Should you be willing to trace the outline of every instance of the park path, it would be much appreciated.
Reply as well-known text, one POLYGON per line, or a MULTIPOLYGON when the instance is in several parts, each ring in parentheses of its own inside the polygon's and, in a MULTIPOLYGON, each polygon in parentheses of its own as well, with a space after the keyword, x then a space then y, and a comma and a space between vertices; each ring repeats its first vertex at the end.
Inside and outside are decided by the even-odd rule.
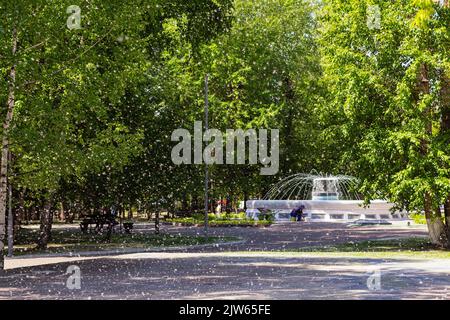
MULTIPOLYGON (((217 251, 256 251, 291 250, 308 247, 317 246, 321 247, 352 242, 359 242, 367 240, 407 238, 414 237, 425 237, 428 235, 426 226, 419 225, 407 226, 407 221, 401 221, 392 225, 384 226, 366 226, 350 227, 344 223, 300 222, 302 223, 278 223, 266 228, 256 228, 252 227, 248 228, 237 227, 231 228, 209 228, 209 234, 213 236, 228 236, 237 237, 245 240, 245 242, 230 246, 216 248, 217 251)), ((168 233, 186 235, 203 235, 203 228, 194 228, 166 226, 162 230, 168 233)))
MULTIPOLYGON (((434 299, 450 299, 450 259, 423 259, 404 257, 395 259, 359 258, 342 255, 275 252, 284 249, 293 249, 305 246, 331 245, 338 243, 371 239, 425 236, 425 230, 420 228, 409 228, 398 226, 371 228, 348 228, 344 225, 315 224, 277 225, 265 229, 251 228, 211 228, 212 235, 240 236, 245 242, 232 245, 202 247, 179 250, 75 258, 71 257, 40 257, 42 264, 31 266, 26 264, 13 266, 0 277, 0 299, 219 299, 434 299), (81 290, 71 290, 67 288, 67 267, 77 265, 81 271, 81 290), (366 281, 375 275, 379 278, 379 287, 369 288, 366 281)), ((186 234, 202 233, 202 229, 164 226, 163 232, 186 234)), ((144 225, 137 228, 137 232, 145 232, 149 227, 144 225)), ((13 263, 8 259, 7 264, 13 263)))
MULTIPOLYGON (((379 239, 413 237, 424 237, 428 235, 425 226, 414 226, 408 227, 405 222, 390 226, 350 227, 342 223, 279 223, 267 228, 244 228, 240 227, 226 228, 209 228, 210 236, 235 237, 241 239, 230 244, 212 245, 205 245, 179 248, 175 247, 161 248, 151 248, 150 251, 189 252, 268 251, 293 250, 313 246, 328 246, 345 243, 362 241, 372 239, 379 239)), ((6 260, 5 267, 7 269, 36 266, 48 264, 100 258, 107 256, 130 253, 142 252, 142 249, 127 248, 118 250, 97 252, 85 252, 79 253, 79 257, 74 257, 70 254, 55 254, 19 257, 6 260)), ((203 235, 203 228, 189 227, 179 227, 168 225, 161 225, 161 233, 197 236, 203 235)), ((152 232, 153 224, 137 224, 135 231, 143 233, 152 232)), ((58 225, 54 229, 75 227, 68 225, 58 225)))
POLYGON ((153 253, 135 253, 90 260, 73 261, 28 268, 10 269, 0 280, 0 299, 256 299, 450 299, 450 259, 421 260, 417 259, 391 259, 355 258, 297 253, 188 252, 155 252, 153 253), (66 272, 68 267, 74 264, 81 269, 81 290, 71 290, 66 287, 68 276, 66 272), (367 285, 368 278, 379 273, 379 287, 371 291, 367 285))

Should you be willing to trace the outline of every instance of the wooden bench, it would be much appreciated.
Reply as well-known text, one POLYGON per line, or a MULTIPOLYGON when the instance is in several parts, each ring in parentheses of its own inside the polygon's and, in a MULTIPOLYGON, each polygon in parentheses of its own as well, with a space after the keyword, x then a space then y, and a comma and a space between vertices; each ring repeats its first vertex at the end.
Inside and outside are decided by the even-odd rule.
POLYGON ((108 231, 112 231, 113 230, 115 226, 119 224, 112 215, 98 215, 96 216, 89 216, 85 218, 84 218, 80 224, 80 228, 83 233, 86 233, 91 230, 94 229, 96 233, 101 233, 106 225, 108 231))

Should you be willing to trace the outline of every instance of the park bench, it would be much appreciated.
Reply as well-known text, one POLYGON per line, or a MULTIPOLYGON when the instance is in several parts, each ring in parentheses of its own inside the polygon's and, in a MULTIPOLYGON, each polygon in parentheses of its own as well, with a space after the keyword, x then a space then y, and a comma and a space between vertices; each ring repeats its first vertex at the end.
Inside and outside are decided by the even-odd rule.
POLYGON ((97 215, 95 216, 89 216, 83 219, 80 224, 80 228, 83 233, 87 233, 89 231, 93 229, 96 233, 101 233, 106 225, 108 231, 112 231, 113 230, 115 226, 119 224, 112 215, 97 215))

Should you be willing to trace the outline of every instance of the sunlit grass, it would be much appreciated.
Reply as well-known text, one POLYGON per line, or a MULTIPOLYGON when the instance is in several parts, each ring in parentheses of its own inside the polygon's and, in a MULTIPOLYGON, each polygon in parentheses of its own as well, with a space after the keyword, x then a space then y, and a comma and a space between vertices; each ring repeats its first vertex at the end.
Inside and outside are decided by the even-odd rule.
POLYGON ((411 251, 394 252, 390 251, 384 252, 324 252, 326 251, 318 252, 309 252, 289 250, 284 250, 282 251, 248 251, 230 252, 230 254, 257 255, 265 255, 279 257, 298 257, 331 258, 365 259, 417 259, 421 260, 428 259, 450 259, 450 251, 429 251, 425 252, 411 251))
POLYGON ((77 230, 53 230, 51 240, 46 251, 36 249, 36 241, 38 238, 39 230, 24 229, 21 229, 14 246, 16 256, 31 253, 59 253, 89 251, 102 251, 127 248, 141 248, 187 246, 209 244, 226 242, 239 240, 238 238, 232 237, 214 237, 192 236, 161 234, 157 235, 153 234, 136 233, 132 234, 113 233, 110 239, 107 239, 106 235, 102 234, 89 233, 85 234, 77 230))
POLYGON ((383 240, 369 240, 357 242, 350 242, 343 244, 339 244, 331 246, 320 246, 299 249, 299 251, 314 252, 320 251, 329 252, 381 252, 392 251, 396 252, 405 251, 426 251, 435 250, 436 246, 431 243, 428 238, 420 237, 416 237, 414 238, 395 239, 383 240))
MULTIPOLYGON (((238 226, 244 227, 265 226, 269 226, 273 224, 273 221, 261 220, 256 221, 248 219, 235 219, 219 218, 221 219, 216 218, 209 221, 208 225, 211 227, 215 227, 238 226)), ((192 217, 188 217, 186 218, 180 218, 168 219, 167 222, 189 226, 204 226, 204 219, 199 219, 192 217)))
MULTIPOLYGON (((405 257, 409 258, 428 259, 450 259, 450 251, 438 248, 430 242, 428 238, 407 238, 403 239, 381 240, 370 240, 358 242, 352 242, 330 246, 318 246, 295 249, 274 251, 281 254, 305 256, 330 257, 367 258, 387 258, 392 259, 405 257)), ((267 251, 265 253, 271 253, 267 251)))

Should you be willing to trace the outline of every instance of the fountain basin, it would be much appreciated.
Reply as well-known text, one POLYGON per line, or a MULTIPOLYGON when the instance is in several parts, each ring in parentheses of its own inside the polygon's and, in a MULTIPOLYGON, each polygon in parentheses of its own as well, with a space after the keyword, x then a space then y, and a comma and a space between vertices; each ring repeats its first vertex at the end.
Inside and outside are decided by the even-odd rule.
POLYGON ((290 220, 290 212, 295 208, 303 206, 304 217, 309 221, 351 221, 361 219, 408 219, 407 213, 397 212, 392 213, 393 204, 382 200, 375 200, 371 202, 369 206, 365 207, 362 200, 250 200, 246 202, 247 208, 246 214, 248 218, 258 219, 259 209, 267 209, 273 211, 277 221, 290 220))

